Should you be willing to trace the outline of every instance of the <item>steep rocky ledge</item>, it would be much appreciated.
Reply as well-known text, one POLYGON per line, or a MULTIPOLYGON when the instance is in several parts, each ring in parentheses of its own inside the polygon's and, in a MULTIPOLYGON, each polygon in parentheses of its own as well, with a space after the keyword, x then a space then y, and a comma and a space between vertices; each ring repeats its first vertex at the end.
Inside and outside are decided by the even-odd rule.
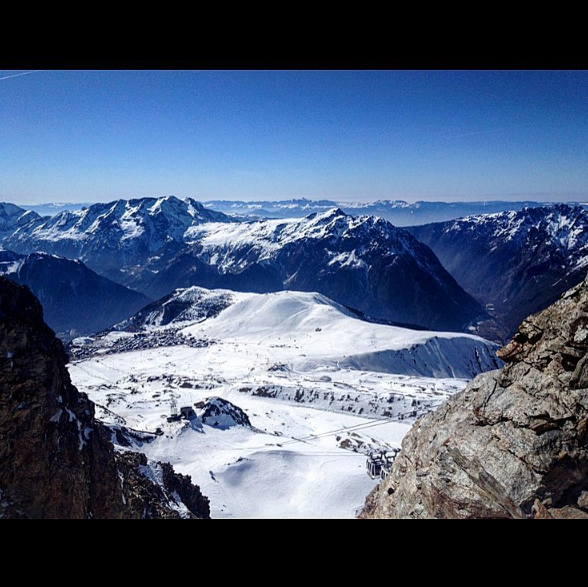
POLYGON ((66 367, 67 358, 63 346, 44 322, 41 306, 29 290, 0 277, 0 518, 209 518, 209 503, 189 478, 176 474, 170 466, 148 462, 144 455, 116 452, 110 440, 110 432, 94 418, 94 404, 72 385, 66 367))
POLYGON ((369 496, 362 518, 588 518, 588 281, 568 292, 550 308, 524 321, 513 341, 498 354, 508 363, 504 370, 481 375, 462 393, 455 396, 438 410, 419 421, 405 439, 402 450, 388 479, 369 496))

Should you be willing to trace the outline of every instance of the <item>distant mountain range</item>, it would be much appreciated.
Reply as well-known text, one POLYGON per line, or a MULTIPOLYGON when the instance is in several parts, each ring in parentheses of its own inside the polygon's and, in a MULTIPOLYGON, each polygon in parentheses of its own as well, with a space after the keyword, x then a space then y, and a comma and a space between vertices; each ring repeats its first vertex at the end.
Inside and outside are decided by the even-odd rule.
POLYGON ((75 336, 94 333, 107 328, 130 316, 149 303, 149 299, 145 296, 113 282, 97 274, 86 267, 83 263, 40 253, 21 255, 8 251, 0 251, 0 274, 19 284, 28 286, 41 302, 43 306, 45 320, 61 338, 66 340, 75 336))
POLYGON ((4 247, 22 254, 40 251, 81 260, 97 273, 157 300, 179 287, 199 286, 249 292, 266 293, 284 290, 317 291, 340 303, 377 318, 439 330, 463 330, 477 322, 484 314, 482 307, 460 288, 431 251, 406 231, 376 217, 352 217, 337 209, 298 220, 241 222, 224 214, 206 209, 195 201, 168 197, 98 204, 75 212, 64 212, 50 218, 35 218, 4 239, 4 247))
POLYGON ((523 319, 546 308, 557 300, 561 294, 584 280, 588 267, 588 212, 580 206, 556 205, 547 207, 482 216, 473 216, 454 221, 412 228, 410 232, 434 251, 444 266, 464 289, 482 304, 489 304, 493 315, 505 327, 505 338, 512 335, 523 319))
MULTIPOLYGON (((216 200, 201 202, 206 209, 222 212, 230 216, 239 216, 251 219, 266 218, 301 218, 316 213, 323 213, 337 207, 349 215, 372 215, 381 217, 400 227, 421 225, 436 222, 442 222, 472 215, 497 213, 505 211, 519 211, 527 207, 540 207, 548 204, 529 201, 512 202, 498 201, 474 202, 422 202, 410 203, 400 200, 384 200, 366 203, 355 203, 326 200, 293 199, 285 201, 253 201, 249 202, 216 200)), ((58 203, 22 207, 27 210, 33 211, 41 216, 56 215, 66 211, 75 212, 93 205, 88 203, 66 204, 58 203)))
MULTIPOLYGON (((406 229, 398 228, 380 216, 351 216, 339 208, 327 208, 332 202, 299 201, 274 203, 289 216, 322 209, 303 218, 252 220, 215 211, 192 199, 181 200, 172 196, 99 204, 45 218, 10 204, 0 205, 0 241, 5 248, 23 255, 40 252, 83 261, 90 269, 116 283, 143 294, 143 302, 160 299, 176 289, 195 286, 265 294, 286 290, 317 292, 376 319, 439 330, 474 331, 495 340, 505 340, 528 314, 544 309, 571 286, 582 281, 588 268, 588 214, 582 206, 555 205, 473 216, 406 229)), ((417 215, 434 210, 445 213, 474 209, 490 210, 507 204, 409 204, 397 202, 381 202, 369 205, 375 214, 385 209, 417 215)), ((262 204, 233 203, 228 209, 235 214, 262 204)), ((365 210, 367 205, 356 205, 354 212, 365 210)))
POLYGON ((355 203, 325 200, 315 201, 304 199, 285 201, 260 201, 256 202, 218 201, 204 202, 204 206, 231 215, 266 218, 299 218, 316 213, 323 213, 336 207, 351 215, 369 215, 381 217, 400 227, 413 226, 445 221, 471 215, 496 213, 506 211, 519 211, 527 207, 537 207, 546 205, 530 201, 516 202, 493 201, 483 202, 460 202, 456 203, 436 202, 423 202, 409 203, 399 200, 394 201, 386 200, 367 203, 355 203))

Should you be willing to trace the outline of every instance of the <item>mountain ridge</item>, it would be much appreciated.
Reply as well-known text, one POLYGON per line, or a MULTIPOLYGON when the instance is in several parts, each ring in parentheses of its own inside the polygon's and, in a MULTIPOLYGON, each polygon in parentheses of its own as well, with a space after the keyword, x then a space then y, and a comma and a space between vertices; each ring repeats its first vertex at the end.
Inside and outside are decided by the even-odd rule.
POLYGON ((46 321, 58 334, 62 339, 94 333, 111 326, 132 315, 150 302, 149 298, 103 277, 89 269, 80 261, 74 261, 44 253, 33 253, 29 255, 22 255, 8 251, 0 251, 0 274, 19 284, 28 286, 43 304, 46 321))
POLYGON ((505 339, 512 335, 522 320, 527 316, 543 309, 556 301, 560 295, 583 280, 588 269, 588 214, 581 206, 558 205, 490 215, 468 217, 454 221, 407 229, 415 236, 434 251, 447 270, 463 288, 482 304, 492 304, 492 314, 505 328, 505 339))
MULTIPOLYGON (((333 208, 340 208, 347 213, 380 216, 398 226, 402 227, 420 225, 436 222, 443 222, 471 215, 494 213, 550 205, 546 202, 522 201, 513 202, 496 200, 476 202, 451 202, 419 201, 412 203, 401 200, 392 200, 386 199, 368 202, 341 201, 324 199, 316 200, 298 198, 278 201, 267 200, 247 201, 217 200, 199 200, 207 209, 247 219, 301 218, 313 213, 321 213, 333 208)), ((43 216, 55 215, 66 210, 74 211, 89 207, 92 203, 74 203, 70 204, 56 203, 21 206, 27 210, 31 210, 43 216)))
POLYGON ((287 290, 318 291, 337 302, 377 318, 442 330, 464 330, 484 313, 482 308, 466 295, 445 270, 431 251, 403 229, 399 229, 382 219, 371 217, 350 217, 337 208, 322 214, 315 214, 299 220, 279 220, 219 225, 201 225, 188 232, 193 244, 162 267, 158 259, 155 264, 146 267, 157 275, 149 289, 142 290, 154 298, 165 294, 164 288, 180 288, 195 285, 212 289, 232 289, 237 291, 264 293, 287 290))
POLYGON ((205 210, 201 204, 191 199, 181 200, 172 195, 164 198, 147 198, 132 200, 120 200, 104 204, 96 204, 84 209, 71 212, 66 211, 52 217, 38 218, 21 227, 12 235, 5 239, 4 246, 21 254, 39 251, 84 261, 90 268, 112 279, 123 267, 141 264, 150 256, 171 247, 184 244, 183 237, 189 227, 202 222, 231 222, 235 221, 222 214, 205 210))
POLYGON ((114 202, 31 222, 4 240, 4 246, 20 253, 40 251, 82 260, 92 269, 114 281, 142 293, 152 299, 158 299, 178 288, 196 285, 212 289, 226 289, 264 293, 283 290, 318 291, 342 304, 379 319, 442 330, 467 330, 486 316, 482 307, 460 288, 431 251, 407 232, 380 218, 367 216, 352 217, 337 209, 299 219, 239 222, 220 213, 207 211, 197 201, 168 198, 114 202))

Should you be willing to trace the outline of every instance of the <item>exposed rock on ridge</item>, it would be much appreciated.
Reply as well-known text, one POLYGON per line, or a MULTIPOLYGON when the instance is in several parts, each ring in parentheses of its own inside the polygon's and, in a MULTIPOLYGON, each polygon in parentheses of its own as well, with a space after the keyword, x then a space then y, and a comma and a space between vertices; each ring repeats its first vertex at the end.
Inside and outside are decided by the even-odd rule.
POLYGON ((41 305, 28 290, 0 276, 0 518, 209 518, 208 501, 187 477, 175 474, 169 465, 148 462, 144 455, 116 453, 109 439, 111 433, 94 418, 94 404, 71 384, 66 367, 67 358, 62 344, 44 322, 41 305))
POLYGON ((504 370, 485 374, 474 380, 463 393, 456 395, 438 410, 419 421, 405 439, 402 450, 388 479, 369 497, 362 518, 588 518, 588 280, 565 294, 562 299, 548 309, 524 321, 513 341, 498 354, 508 363, 504 370))

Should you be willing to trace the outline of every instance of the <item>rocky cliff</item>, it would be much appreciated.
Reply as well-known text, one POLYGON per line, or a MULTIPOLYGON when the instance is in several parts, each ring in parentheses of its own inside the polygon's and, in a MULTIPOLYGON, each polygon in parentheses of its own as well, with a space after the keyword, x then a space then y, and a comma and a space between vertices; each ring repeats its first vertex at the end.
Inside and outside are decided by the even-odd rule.
POLYGON ((498 354, 508 363, 503 370, 485 374, 473 381, 463 393, 455 396, 437 411, 420 420, 406 438, 401 452, 388 479, 369 497, 362 518, 588 518, 588 281, 567 292, 550 308, 524 321, 512 342, 498 354))
POLYGON ((94 404, 72 385, 66 367, 67 358, 62 344, 44 322, 41 306, 29 290, 0 276, 0 518, 209 518, 208 501, 187 477, 175 474, 171 466, 149 462, 144 455, 116 452, 110 440, 110 432, 94 418, 94 404))

